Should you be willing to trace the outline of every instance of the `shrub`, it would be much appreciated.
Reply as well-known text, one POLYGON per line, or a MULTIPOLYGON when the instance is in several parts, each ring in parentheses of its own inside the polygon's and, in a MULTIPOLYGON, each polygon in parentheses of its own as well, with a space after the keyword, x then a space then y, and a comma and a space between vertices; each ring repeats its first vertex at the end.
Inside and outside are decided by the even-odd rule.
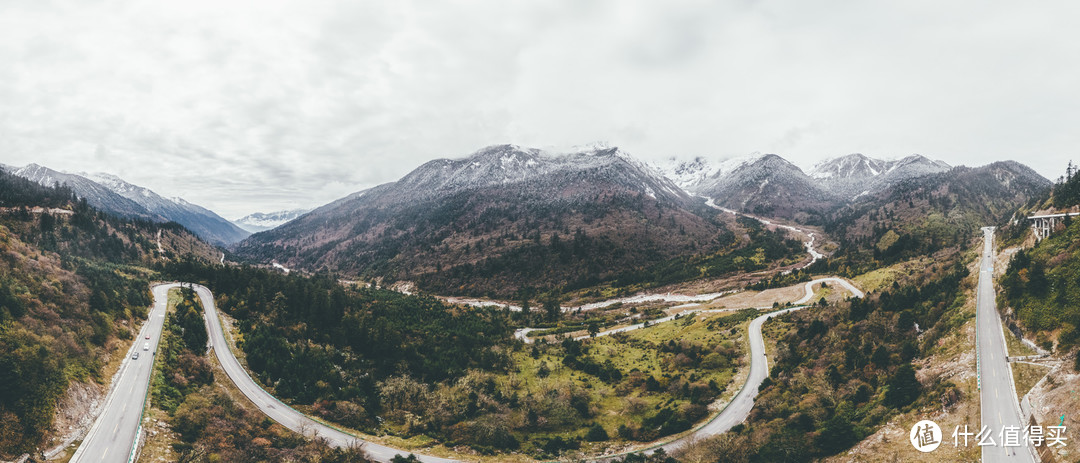
POLYGON ((605 441, 609 439, 609 436, 605 429, 598 423, 594 423, 589 429, 585 436, 586 441, 595 442, 605 441))

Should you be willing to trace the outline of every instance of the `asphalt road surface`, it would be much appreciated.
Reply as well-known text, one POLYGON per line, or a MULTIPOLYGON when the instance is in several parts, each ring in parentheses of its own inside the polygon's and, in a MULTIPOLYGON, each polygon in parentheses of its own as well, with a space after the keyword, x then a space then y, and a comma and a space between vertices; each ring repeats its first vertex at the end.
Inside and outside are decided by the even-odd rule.
POLYGON ((805 284, 805 297, 793 302, 794 305, 800 305, 809 303, 814 294, 813 286, 818 284, 825 283, 838 284, 842 286, 852 293, 854 297, 860 298, 864 297, 864 293, 847 281, 839 278, 831 277, 826 277, 813 280, 805 284))
POLYGON ((668 454, 680 448, 689 441, 718 435, 745 421, 753 406, 755 398, 761 384, 768 375, 768 362, 765 352, 765 346, 761 330, 764 322, 774 317, 804 308, 808 306, 797 306, 762 315, 752 320, 748 327, 751 351, 750 356, 750 372, 744 385, 728 405, 710 421, 689 435, 661 446, 668 454))
MULTIPOLYGON (((157 285, 153 289, 155 301, 148 320, 126 356, 116 385, 107 398, 105 410, 95 423, 73 457, 72 462, 128 461, 134 445, 150 378, 153 356, 162 330, 169 289, 180 287, 179 283, 157 285), (141 354, 138 360, 131 359, 131 354, 137 351, 141 354), (149 350, 143 350, 144 343, 150 343, 149 350)), ((211 292, 205 287, 193 285, 203 304, 210 345, 230 379, 260 410, 276 422, 310 438, 318 436, 337 447, 361 447, 372 459, 385 462, 397 455, 407 452, 366 441, 315 421, 279 401, 256 384, 229 349, 211 292)), ((669 452, 683 446, 688 440, 717 435, 744 421, 752 408, 758 388, 768 373, 768 363, 765 355, 761 327, 766 320, 804 307, 794 307, 756 317, 749 326, 751 369, 745 385, 724 410, 690 436, 662 445, 669 452)), ((806 303, 813 295, 813 285, 825 282, 842 284, 859 298, 864 294, 845 280, 826 278, 806 283, 807 295, 797 303, 806 303)), ((452 462, 456 460, 416 455, 423 462, 452 462)))
MULTIPOLYGON (((769 370, 761 328, 766 320, 807 307, 798 306, 762 315, 752 320, 748 327, 751 352, 750 372, 743 387, 726 407, 712 420, 688 436, 661 446, 669 453, 676 450, 690 440, 706 438, 720 434, 745 421, 751 410, 760 385, 768 375, 769 370)), ((813 280, 805 284, 806 295, 794 304, 807 304, 814 295, 813 286, 822 283, 838 284, 851 291, 854 296, 860 298, 864 297, 864 293, 845 280, 837 278, 830 277, 813 280)))
MULTIPOLYGON (((226 373, 240 391, 271 419, 292 430, 311 438, 317 436, 323 438, 331 445, 338 447, 361 447, 371 459, 382 462, 388 462, 396 455, 408 455, 408 452, 365 441, 346 433, 320 423, 282 403, 255 383, 238 361, 229 348, 220 323, 212 294, 206 287, 194 285, 195 290, 202 302, 204 309, 204 315, 208 328, 210 345, 226 373)), ((454 460, 416 454, 420 461, 433 463, 454 462, 454 460)))
MULTIPOLYGON (((1007 353, 1002 323, 996 308, 995 293, 993 285, 993 227, 984 227, 984 248, 980 265, 977 302, 977 342, 981 405, 981 427, 987 427, 996 446, 987 445, 982 447, 982 462, 1034 462, 1030 448, 1024 446, 1014 447, 1003 446, 1001 433, 1005 426, 1015 426, 1023 439, 1023 426, 1010 368, 1007 362, 1007 353)), ((951 436, 951 430, 942 429, 947 439, 951 436)), ((978 433, 980 430, 968 430, 978 433)))
POLYGON ((129 461, 138 431, 153 365, 153 361, 162 330, 166 308, 168 286, 160 285, 152 288, 155 300, 147 320, 126 355, 114 385, 107 396, 104 409, 69 462, 124 462, 129 461), (133 351, 139 353, 139 359, 131 359, 133 351), (149 343, 149 350, 144 350, 145 343, 149 343))
MULTIPOLYGON (((743 386, 729 404, 710 421, 690 434, 657 447, 662 448, 669 454, 679 449, 688 442, 721 434, 744 422, 752 409, 760 385, 768 375, 769 370, 761 328, 765 321, 781 315, 808 307, 801 305, 761 315, 752 320, 748 326, 750 347, 750 372, 743 386)), ((831 283, 838 284, 851 291, 854 296, 860 298, 864 297, 864 293, 845 280, 830 277, 813 280, 805 284, 806 295, 795 304, 804 304, 810 301, 814 293, 813 286, 822 283, 831 283)), ((645 454, 655 452, 656 448, 646 450, 645 454)), ((611 460, 613 457, 605 457, 601 460, 611 460)))

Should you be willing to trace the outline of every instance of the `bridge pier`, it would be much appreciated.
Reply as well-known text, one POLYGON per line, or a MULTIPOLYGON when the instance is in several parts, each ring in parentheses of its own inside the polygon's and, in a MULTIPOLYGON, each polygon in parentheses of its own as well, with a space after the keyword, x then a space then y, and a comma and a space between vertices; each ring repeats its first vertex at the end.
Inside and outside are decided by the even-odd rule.
POLYGON ((1052 234, 1059 222, 1064 222, 1066 216, 1075 216, 1080 215, 1080 213, 1063 213, 1059 214, 1051 214, 1028 217, 1036 239, 1040 241, 1052 234))

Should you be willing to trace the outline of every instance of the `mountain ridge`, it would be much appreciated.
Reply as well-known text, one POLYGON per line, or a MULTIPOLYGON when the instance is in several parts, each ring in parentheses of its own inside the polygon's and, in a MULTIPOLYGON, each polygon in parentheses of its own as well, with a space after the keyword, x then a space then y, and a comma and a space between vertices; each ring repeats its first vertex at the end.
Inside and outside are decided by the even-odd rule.
POLYGON ((244 238, 250 234, 208 209, 178 197, 166 198, 147 188, 132 184, 115 175, 97 172, 82 175, 139 204, 150 212, 168 220, 177 222, 208 241, 220 244, 228 244, 244 238))
MULTIPOLYGON (((673 159, 661 166, 642 162, 617 147, 591 147, 576 151, 549 151, 506 144, 485 147, 464 157, 429 160, 399 179, 342 197, 269 231, 257 233, 232 247, 241 258, 260 263, 277 262, 294 269, 338 271, 351 274, 428 282, 427 289, 456 294, 477 294, 492 291, 491 287, 459 291, 475 282, 478 271, 500 288, 516 288, 525 274, 551 284, 577 286, 613 278, 615 274, 583 263, 589 260, 580 254, 563 255, 560 262, 546 261, 551 255, 536 251, 543 243, 556 250, 568 236, 578 239, 579 254, 584 241, 604 249, 603 266, 620 265, 641 269, 662 260, 717 251, 717 236, 739 228, 734 223, 716 224, 716 212, 705 205, 704 197, 725 208, 813 225, 830 224, 854 204, 879 197, 920 178, 931 183, 922 187, 937 189, 957 179, 941 175, 947 164, 916 155, 884 162, 858 154, 839 158, 829 180, 850 179, 849 184, 830 183, 812 176, 777 154, 755 154, 716 162, 700 157, 681 163, 673 159), (582 264, 568 273, 585 277, 552 278, 551 269, 582 264), (621 260, 632 253, 638 260, 621 260), (854 193, 851 184, 863 189, 854 193)), ((1021 196, 1040 184, 1038 176, 1023 175, 1021 196)), ((995 201, 1012 190, 993 191, 995 201)), ((958 187, 967 192, 974 187, 965 184, 958 187)))
POLYGON ((738 241, 730 229, 736 227, 731 218, 723 218, 651 167, 617 148, 595 147, 577 152, 553 152, 510 145, 493 145, 461 158, 431 160, 397 180, 346 196, 272 230, 257 233, 233 247, 239 256, 259 262, 275 260, 291 268, 319 269, 417 280, 430 289, 456 293, 481 279, 488 285, 463 291, 471 294, 513 291, 525 286, 575 286, 613 278, 618 273, 652 264, 700 249, 717 251, 738 241), (662 219, 664 226, 652 225, 662 219))
POLYGON ((179 198, 168 199, 147 188, 130 183, 115 175, 103 173, 77 174, 62 172, 34 163, 23 167, 11 169, 12 174, 28 179, 42 185, 66 184, 81 198, 85 198, 89 204, 100 210, 125 218, 135 218, 159 222, 173 221, 179 223, 209 242, 222 245, 238 241, 250 234, 210 210, 179 198))

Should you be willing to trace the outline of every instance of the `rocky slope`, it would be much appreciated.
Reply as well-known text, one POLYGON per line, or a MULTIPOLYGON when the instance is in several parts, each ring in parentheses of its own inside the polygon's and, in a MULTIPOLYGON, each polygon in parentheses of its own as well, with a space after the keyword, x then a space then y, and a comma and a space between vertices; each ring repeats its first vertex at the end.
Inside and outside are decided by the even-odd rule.
POLYGON ((818 164, 808 173, 825 188, 843 200, 853 200, 862 195, 877 192, 908 179, 948 171, 951 167, 942 161, 935 161, 920 155, 913 155, 894 160, 879 160, 857 153, 828 160, 818 164))
POLYGON ((664 168, 666 174, 679 180, 683 188, 694 194, 710 198, 719 206, 764 216, 787 218, 806 223, 821 223, 824 214, 835 207, 840 198, 805 173, 798 167, 778 155, 764 154, 727 160, 714 165, 699 158, 689 163, 669 164, 664 168))

